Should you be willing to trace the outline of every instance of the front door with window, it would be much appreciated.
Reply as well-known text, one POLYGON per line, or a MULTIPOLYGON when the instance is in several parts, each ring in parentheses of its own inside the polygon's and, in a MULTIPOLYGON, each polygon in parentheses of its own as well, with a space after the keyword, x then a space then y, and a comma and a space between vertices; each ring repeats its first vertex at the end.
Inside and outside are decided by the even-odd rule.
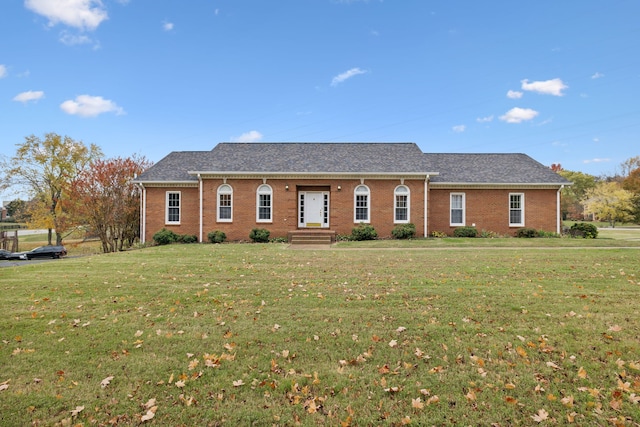
POLYGON ((298 226, 302 228, 329 228, 329 192, 319 191, 305 191, 298 194, 298 226))

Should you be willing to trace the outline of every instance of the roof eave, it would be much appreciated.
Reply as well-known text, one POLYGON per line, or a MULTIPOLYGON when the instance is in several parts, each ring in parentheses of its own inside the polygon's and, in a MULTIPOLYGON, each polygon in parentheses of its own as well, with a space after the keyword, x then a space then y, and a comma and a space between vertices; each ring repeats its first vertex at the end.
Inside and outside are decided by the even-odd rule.
POLYGON ((188 171, 187 173, 194 176, 200 176, 204 177, 211 176, 262 176, 287 177, 299 175, 300 176, 352 176, 356 175, 361 176, 380 176, 384 175, 425 177, 430 176, 436 176, 440 174, 437 172, 385 172, 381 171, 377 172, 332 172, 328 171, 314 172, 278 171, 274 172, 250 171, 188 171))

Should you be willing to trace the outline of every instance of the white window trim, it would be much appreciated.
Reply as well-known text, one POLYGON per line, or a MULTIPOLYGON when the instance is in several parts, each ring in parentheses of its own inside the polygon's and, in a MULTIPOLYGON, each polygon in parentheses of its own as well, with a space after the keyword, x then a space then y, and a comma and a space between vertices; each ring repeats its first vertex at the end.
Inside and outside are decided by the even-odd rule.
POLYGON ((410 223, 410 200, 411 200, 409 187, 403 184, 398 186, 394 190, 393 200, 394 208, 393 213, 394 223, 397 224, 410 223), (399 193, 397 189, 404 188, 407 190, 406 193, 407 207, 406 205, 407 215, 407 220, 398 220, 396 215, 398 207, 397 204, 397 195, 405 195, 405 193, 399 193))
POLYGON ((217 188, 216 203, 216 218, 217 222, 233 222, 233 188, 228 184, 222 184, 217 188), (231 204, 230 209, 231 207, 231 213, 230 218, 220 218, 220 194, 230 194, 231 198, 230 197, 231 204), (222 191, 220 190, 225 187, 229 187, 231 191, 222 191))
POLYGON ((362 184, 357 186, 354 190, 354 223, 358 224, 359 223, 370 223, 371 217, 371 192, 368 186, 362 184), (357 193, 358 188, 362 188, 366 189, 367 202, 366 209, 367 214, 365 219, 357 219, 357 195, 365 195, 365 193, 357 193))
POLYGON ((273 192, 272 187, 267 184, 261 184, 258 188, 256 192, 256 222, 263 223, 273 223, 273 192), (260 195, 270 195, 269 214, 269 219, 260 219, 260 195))
POLYGON ((167 191, 165 197, 165 224, 170 225, 179 225, 182 217, 181 213, 181 209, 182 199, 180 191, 167 191), (170 208, 169 203, 170 195, 175 195, 173 194, 178 194, 178 221, 169 221, 169 212, 170 208))
POLYGON ((450 226, 465 226, 466 222, 466 197, 465 193, 461 193, 450 193, 450 208, 449 212, 450 226), (461 205, 462 214, 461 223, 455 223, 451 220, 452 216, 451 214, 453 209, 453 196, 462 196, 462 207, 461 205))
POLYGON ((509 193, 508 206, 508 215, 509 227, 525 227, 525 193, 509 193), (520 196, 520 208, 518 209, 521 213, 520 217, 522 222, 518 223, 511 223, 511 196, 520 196))

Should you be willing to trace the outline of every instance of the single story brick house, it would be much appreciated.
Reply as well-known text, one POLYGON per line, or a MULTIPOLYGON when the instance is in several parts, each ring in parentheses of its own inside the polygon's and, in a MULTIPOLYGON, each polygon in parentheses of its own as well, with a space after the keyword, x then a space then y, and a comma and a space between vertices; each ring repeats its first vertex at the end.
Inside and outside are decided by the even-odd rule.
POLYGON ((181 234, 192 234, 206 242, 208 232, 222 230, 230 241, 247 240, 252 228, 268 229, 271 237, 285 237, 308 230, 347 235, 360 223, 371 224, 380 237, 388 237, 397 224, 414 223, 418 236, 428 236, 435 231, 451 234, 457 226, 474 226, 478 229, 513 235, 521 227, 556 232, 561 232, 560 190, 571 182, 524 154, 456 154, 424 153, 415 143, 220 143, 211 151, 173 151, 134 180, 141 190, 141 237, 148 242, 157 231, 166 228, 181 234))

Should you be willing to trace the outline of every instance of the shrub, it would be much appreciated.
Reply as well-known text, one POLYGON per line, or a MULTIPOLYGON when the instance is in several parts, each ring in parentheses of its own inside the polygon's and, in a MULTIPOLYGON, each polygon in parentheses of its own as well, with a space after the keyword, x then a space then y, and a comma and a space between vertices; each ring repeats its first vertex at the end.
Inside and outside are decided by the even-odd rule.
POLYGON ((581 222, 583 223, 576 223, 571 226, 569 233, 572 237, 595 238, 597 237, 598 233, 597 227, 594 224, 581 222))
POLYGON ((521 228, 516 231, 516 237, 521 238, 533 238, 538 237, 539 234, 538 231, 532 228, 521 228))
POLYGON ((377 232, 375 231, 374 227, 368 224, 361 223, 360 225, 352 229, 352 239, 358 241, 370 240, 374 240, 377 236, 377 232))
POLYGON ((431 234, 432 237, 437 238, 444 238, 449 236, 444 232, 438 231, 437 231, 432 231, 431 234))
POLYGON ((484 238, 499 238, 500 236, 497 232, 486 230, 484 230, 484 229, 480 232, 479 237, 484 238))
POLYGON ((411 223, 401 224, 396 225, 392 231, 393 237, 397 239, 410 239, 414 237, 416 233, 416 229, 415 225, 411 223))
POLYGON ((157 232, 153 236, 153 240, 159 245, 165 245, 177 242, 179 237, 174 231, 164 228, 157 232))
POLYGON ((177 242, 186 244, 195 243, 198 241, 198 237, 195 235, 184 234, 186 235, 178 235, 177 242))
POLYGON ((468 227, 464 226, 466 227, 459 227, 454 230, 453 236, 456 237, 477 237, 477 229, 474 227, 468 227))
POLYGON ((226 239, 226 234, 223 232, 219 230, 214 230, 216 231, 209 232, 207 235, 208 241, 211 243, 223 243, 226 239))
POLYGON ((270 233, 268 230, 259 228, 255 228, 250 231, 249 237, 253 242, 258 243, 265 243, 269 242, 269 237, 270 233))
POLYGON ((287 237, 275 237, 268 240, 272 243, 287 243, 288 241, 287 237))
POLYGON ((555 232, 548 232, 543 230, 539 230, 538 233, 538 237, 545 238, 557 238, 561 237, 560 234, 559 234, 555 232))

